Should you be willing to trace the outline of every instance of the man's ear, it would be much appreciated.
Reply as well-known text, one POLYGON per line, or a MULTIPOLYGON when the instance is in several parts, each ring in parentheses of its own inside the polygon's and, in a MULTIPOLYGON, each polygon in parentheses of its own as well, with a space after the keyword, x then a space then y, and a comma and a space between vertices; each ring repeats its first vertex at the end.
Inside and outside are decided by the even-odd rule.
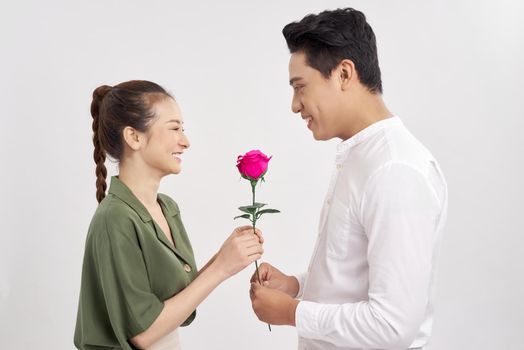
POLYGON ((341 85, 341 89, 344 91, 348 89, 354 82, 357 76, 354 64, 351 60, 347 59, 343 59, 339 64, 337 71, 339 76, 339 80, 341 85))
POLYGON ((139 135, 139 132, 135 129, 131 127, 128 126, 123 129, 122 134, 123 132, 123 138, 125 142, 131 149, 136 151, 139 150, 144 140, 140 140, 144 137, 143 135, 139 135))

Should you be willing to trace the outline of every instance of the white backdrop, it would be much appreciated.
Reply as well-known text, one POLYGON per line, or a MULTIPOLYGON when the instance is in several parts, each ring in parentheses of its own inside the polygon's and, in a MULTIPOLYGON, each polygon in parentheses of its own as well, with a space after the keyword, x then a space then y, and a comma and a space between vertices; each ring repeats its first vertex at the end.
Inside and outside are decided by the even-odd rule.
MULTIPOLYGON (((114 84, 134 78, 156 81, 174 93, 182 108, 192 145, 185 158, 183 174, 166 178, 160 189, 178 201, 200 265, 213 254, 237 223, 232 221, 239 205, 249 204, 250 192, 248 182, 240 180, 235 165, 236 156, 255 147, 273 156, 266 182, 258 191, 258 198, 283 212, 260 220, 266 239, 264 258, 291 274, 305 270, 314 244, 319 213, 330 174, 337 140, 316 143, 301 119, 290 112, 291 95, 287 69, 289 55, 280 29, 287 23, 323 9, 351 6, 364 11, 377 36, 386 103, 438 158, 447 177, 450 193, 449 218, 440 263, 434 333, 429 349, 490 349, 517 348, 522 342, 518 332, 524 327, 523 201, 523 161, 524 98, 521 85, 524 69, 524 6, 522 1, 262 1, 20 1, 0 4, 1 187, 0 284, 0 345, 6 349, 72 349, 84 244, 88 224, 96 207, 89 107, 92 89, 101 84, 114 84)), ((181 332, 184 349, 295 349, 296 331, 290 327, 273 327, 272 334, 252 313, 248 296, 251 267, 221 285, 199 308, 196 321, 181 332)), ((117 166, 108 164, 113 175, 117 166)))

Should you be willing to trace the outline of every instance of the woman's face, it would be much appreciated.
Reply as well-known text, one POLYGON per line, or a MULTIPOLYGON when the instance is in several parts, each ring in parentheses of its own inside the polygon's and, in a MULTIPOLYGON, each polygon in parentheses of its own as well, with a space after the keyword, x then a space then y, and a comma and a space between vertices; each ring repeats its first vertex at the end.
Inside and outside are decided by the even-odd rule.
POLYGON ((154 109, 156 117, 150 126, 148 131, 144 134, 147 140, 147 144, 141 150, 142 156, 145 162, 152 168, 159 171, 162 176, 173 174, 178 174, 182 168, 182 154, 190 145, 189 141, 184 132, 182 115, 178 104, 171 98, 165 98, 155 103, 154 109))

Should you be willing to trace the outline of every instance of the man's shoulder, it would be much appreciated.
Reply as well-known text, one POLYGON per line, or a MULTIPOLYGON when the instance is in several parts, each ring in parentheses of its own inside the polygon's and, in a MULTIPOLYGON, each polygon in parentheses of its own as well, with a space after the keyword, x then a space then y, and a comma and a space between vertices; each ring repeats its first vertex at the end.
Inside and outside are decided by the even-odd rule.
POLYGON ((377 169, 382 167, 387 164, 396 163, 400 163, 409 164, 415 167, 424 167, 431 162, 435 160, 433 156, 426 146, 417 138, 403 125, 399 125, 395 127, 387 129, 380 133, 377 133, 374 138, 365 143, 360 150, 359 163, 370 168, 372 172, 377 169))
POLYGON ((356 146, 354 152, 351 152, 345 162, 345 166, 348 170, 347 175, 348 180, 353 184, 353 188, 362 190, 366 185, 369 179, 389 167, 398 165, 402 168, 407 167, 426 175, 436 161, 431 152, 406 128, 401 124, 394 127, 385 129, 363 142, 356 146))

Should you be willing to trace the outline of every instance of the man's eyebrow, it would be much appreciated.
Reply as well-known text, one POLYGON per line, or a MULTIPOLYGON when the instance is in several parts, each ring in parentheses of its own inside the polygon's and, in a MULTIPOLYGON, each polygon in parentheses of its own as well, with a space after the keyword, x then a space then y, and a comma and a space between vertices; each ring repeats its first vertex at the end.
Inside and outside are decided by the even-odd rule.
POLYGON ((292 77, 294 78, 290 79, 289 84, 292 85, 293 85, 294 82, 300 80, 304 78, 300 77, 292 77))

